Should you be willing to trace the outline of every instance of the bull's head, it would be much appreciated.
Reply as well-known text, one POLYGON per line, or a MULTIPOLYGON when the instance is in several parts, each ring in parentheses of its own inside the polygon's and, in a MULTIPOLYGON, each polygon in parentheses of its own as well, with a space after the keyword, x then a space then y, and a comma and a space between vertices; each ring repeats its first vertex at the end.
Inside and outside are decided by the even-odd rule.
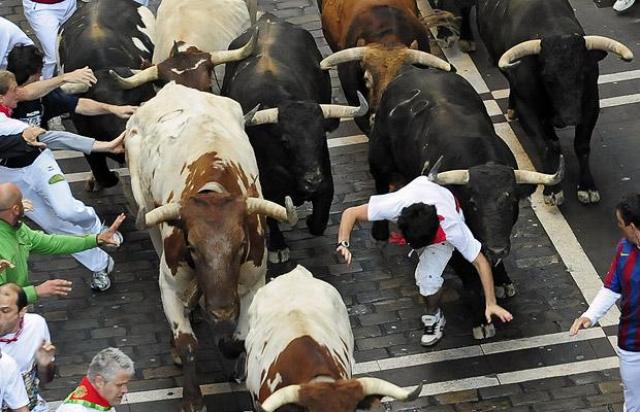
POLYGON ((581 122, 582 104, 585 77, 589 71, 593 70, 598 61, 606 56, 606 52, 611 52, 616 54, 626 61, 630 61, 634 58, 631 50, 617 41, 602 36, 582 36, 576 34, 572 35, 553 36, 540 39, 525 41, 514 46, 503 54, 499 61, 499 67, 503 70, 510 70, 518 65, 521 59, 527 56, 538 56, 543 86, 552 103, 549 114, 553 121, 555 127, 562 127, 576 125, 581 122))
POLYGON ((374 43, 366 45, 363 39, 359 39, 356 47, 350 48, 339 51, 325 58, 321 63, 321 69, 326 70, 343 63, 359 61, 363 74, 364 82, 368 92, 368 102, 373 114, 376 110, 383 93, 387 86, 396 76, 404 64, 413 64, 425 66, 447 71, 455 71, 454 67, 447 62, 429 53, 417 49, 418 45, 417 41, 412 42, 410 48, 403 45, 389 46, 374 43))
POLYGON ((483 250, 493 264, 497 264, 508 255, 510 248, 510 237, 512 228, 516 221, 518 215, 520 199, 531 194, 534 190, 536 185, 556 185, 561 181, 564 175, 564 160, 562 156, 556 174, 547 174, 523 170, 515 170, 509 166, 492 163, 476 166, 467 169, 438 172, 440 159, 429 173, 429 179, 441 185, 456 185, 455 191, 461 201, 466 223, 483 244, 483 250))
POLYGON ((407 391, 389 382, 376 378, 360 378, 330 382, 317 382, 299 385, 290 385, 279 389, 255 409, 260 412, 271 412, 288 410, 287 405, 293 408, 292 411, 304 410, 311 412, 353 412, 362 409, 370 409, 376 405, 382 397, 387 396, 400 401, 411 401, 417 399, 422 389, 422 384, 418 385, 413 391, 407 391))
POLYGON ((160 80, 164 82, 175 81, 179 84, 203 91, 211 91, 212 73, 214 66, 222 64, 241 60, 249 56, 253 51, 258 38, 257 28, 248 42, 239 49, 223 51, 204 52, 192 46, 188 46, 181 42, 176 42, 168 59, 156 65, 151 66, 126 79, 113 72, 109 72, 118 82, 119 86, 125 89, 130 89, 149 82, 160 80))
POLYGON ((281 146, 288 154, 291 162, 289 166, 296 179, 296 191, 304 198, 314 194, 323 183, 328 183, 324 179, 331 174, 326 139, 326 132, 335 129, 338 125, 338 119, 358 117, 367 114, 368 106, 363 96, 358 93, 360 103, 359 107, 291 101, 283 102, 276 108, 267 109, 256 112, 252 119, 246 122, 246 126, 254 126, 264 124, 277 124, 280 130, 281 146))
MULTIPOLYGON (((165 239, 165 259, 170 267, 180 261, 185 262, 194 270, 197 289, 204 297, 205 308, 208 318, 220 332, 233 332, 239 312, 238 282, 241 265, 249 261, 253 250, 261 247, 264 241, 258 221, 254 215, 260 215, 295 224, 297 216, 290 198, 286 201, 286 208, 272 202, 252 197, 245 198, 230 194, 219 183, 208 183, 198 193, 180 202, 168 203, 147 213, 144 222, 149 226, 165 223, 175 226, 173 234, 165 239)), ((263 263, 253 262, 257 266, 263 263)))

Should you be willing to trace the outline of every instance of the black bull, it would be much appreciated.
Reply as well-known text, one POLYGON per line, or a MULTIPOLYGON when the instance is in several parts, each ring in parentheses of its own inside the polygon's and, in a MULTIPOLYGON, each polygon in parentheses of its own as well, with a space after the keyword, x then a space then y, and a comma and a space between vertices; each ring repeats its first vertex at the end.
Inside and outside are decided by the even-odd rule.
MULTIPOLYGON (((568 0, 476 0, 476 8, 479 33, 493 61, 503 69, 510 85, 509 107, 511 118, 517 115, 524 129, 538 147, 544 171, 549 173, 556 169, 560 154, 560 146, 554 127, 575 126, 574 148, 580 168, 577 189, 578 200, 584 203, 599 202, 600 196, 590 170, 589 160, 591 136, 599 114, 599 96, 597 82, 599 72, 598 61, 605 57, 608 51, 616 53, 629 62, 633 57, 630 50, 614 40, 596 36, 586 36, 568 0)), ((563 200, 561 186, 545 187, 545 199, 548 203, 561 204, 563 200)))
MULTIPOLYGON (((283 205, 285 196, 290 195, 297 206, 305 201, 313 202, 313 212, 307 219, 307 226, 312 234, 321 235, 326 227, 334 190, 325 132, 338 128, 339 119, 325 119, 319 104, 331 103, 331 87, 329 75, 318 67, 322 57, 310 33, 270 14, 264 14, 258 22, 258 42, 253 54, 244 61, 227 64, 222 90, 222 94, 238 101, 246 113, 260 103, 260 109, 277 108, 278 112, 275 123, 247 127, 247 132, 255 152, 265 198, 283 205)), ((288 248, 276 221, 268 218, 270 260, 275 263, 288 261, 288 248)), ((233 49, 246 43, 250 35, 248 31, 233 41, 229 47, 233 49)))
MULTIPOLYGON (((460 202, 468 226, 483 246, 483 251, 495 266, 493 270, 499 296, 513 296, 515 289, 506 272, 502 259, 509 253, 511 232, 518 216, 520 199, 532 193, 536 184, 561 179, 561 172, 555 176, 517 170, 516 160, 506 144, 497 136, 481 99, 470 85, 461 77, 452 73, 406 66, 400 75, 391 82, 382 97, 371 135, 369 161, 378 194, 388 193, 390 184, 396 184, 399 177, 408 182, 421 174, 425 165, 433 166, 442 155, 438 174, 431 176, 435 181, 448 187, 460 202)), ((476 316, 474 323, 474 336, 478 338, 493 336, 493 328, 485 326, 484 331, 479 327, 485 323, 481 284, 473 266, 455 251, 450 263, 464 283, 467 300, 476 316)), ((388 238, 388 222, 375 222, 372 235, 380 241, 388 238)))
MULTIPOLYGON (((87 66, 93 70, 99 82, 80 96, 115 105, 138 105, 154 96, 153 86, 148 85, 129 90, 122 90, 108 74, 108 69, 114 69, 124 76, 132 75, 128 67, 140 68, 151 59, 153 44, 145 34, 139 31, 137 27, 146 27, 138 11, 139 5, 131 0, 103 0, 82 5, 63 27, 60 42, 60 62, 66 72, 87 66)), ((79 133, 100 140, 110 140, 119 135, 125 128, 126 120, 118 118, 114 115, 88 116, 73 114, 73 120, 79 133)), ((104 154, 91 154, 86 157, 94 176, 96 188, 113 186, 118 183, 118 176, 110 170, 104 154)), ((119 162, 124 163, 124 155, 108 155, 119 162)))

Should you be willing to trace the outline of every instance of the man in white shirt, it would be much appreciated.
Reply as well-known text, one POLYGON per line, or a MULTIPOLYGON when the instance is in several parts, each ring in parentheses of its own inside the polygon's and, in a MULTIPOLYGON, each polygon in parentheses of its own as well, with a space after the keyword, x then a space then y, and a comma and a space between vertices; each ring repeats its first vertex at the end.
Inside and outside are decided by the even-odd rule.
POLYGON ((422 321, 425 327, 421 342, 422 346, 432 346, 441 339, 446 321, 439 307, 443 282, 442 274, 455 249, 468 261, 473 264, 479 274, 484 292, 486 305, 485 315, 488 323, 493 315, 505 322, 512 320, 512 315, 496 303, 493 278, 490 264, 481 251, 481 244, 473 235, 464 221, 464 216, 453 195, 449 190, 432 182, 425 176, 420 176, 395 192, 370 197, 369 203, 347 209, 343 212, 339 228, 337 250, 350 265, 352 257, 349 241, 351 232, 356 222, 388 220, 397 222, 407 242, 419 255, 419 261, 415 273, 416 283, 427 307, 427 314, 422 316, 422 321))
POLYGON ((3 371, 0 375, 0 411, 6 409, 17 412, 28 412, 28 407, 29 401, 22 378, 20 374, 16 362, 7 354, 3 354, 0 350, 0 371, 3 371))
POLYGON ((33 44, 33 41, 16 25, 3 17, 0 17, 0 69, 4 70, 7 65, 7 57, 10 51, 18 44, 27 45, 33 44))
POLYGON ((21 374, 28 397, 30 412, 48 412, 46 401, 40 396, 39 385, 40 381, 47 383, 53 379, 54 370, 55 348, 50 341, 50 334, 45 320, 42 316, 31 313, 26 313, 27 301, 27 296, 20 286, 12 283, 7 283, 0 286, 0 351, 12 357, 15 361, 21 374))
POLYGON ((90 364, 87 373, 78 386, 65 400, 56 412, 116 412, 113 406, 121 403, 128 390, 127 384, 135 372, 133 361, 123 352, 115 348, 106 348, 95 355, 90 364))

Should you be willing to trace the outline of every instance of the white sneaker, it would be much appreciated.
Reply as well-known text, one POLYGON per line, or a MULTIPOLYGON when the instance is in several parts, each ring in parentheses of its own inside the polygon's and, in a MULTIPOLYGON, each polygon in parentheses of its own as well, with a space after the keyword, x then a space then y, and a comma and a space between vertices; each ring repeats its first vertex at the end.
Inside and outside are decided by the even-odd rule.
POLYGON ((613 9, 617 12, 623 12, 627 10, 634 4, 635 0, 618 0, 613 4, 613 9))
POLYGON ((92 277, 90 284, 91 289, 98 291, 103 292, 107 290, 111 287, 111 281, 109 277, 109 273, 113 270, 114 266, 114 260, 109 256, 107 265, 104 269, 99 271, 93 272, 92 277))
POLYGON ((421 338, 421 342, 420 342, 422 346, 431 346, 438 342, 443 336, 443 332, 446 320, 440 309, 436 315, 422 315, 422 321, 424 325, 424 333, 421 338))

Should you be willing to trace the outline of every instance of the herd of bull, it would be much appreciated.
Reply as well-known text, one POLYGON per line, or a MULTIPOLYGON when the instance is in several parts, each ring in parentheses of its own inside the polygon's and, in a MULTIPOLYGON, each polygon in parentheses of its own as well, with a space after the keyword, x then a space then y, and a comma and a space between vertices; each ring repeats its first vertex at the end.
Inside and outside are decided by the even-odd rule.
MULTIPOLYGON (((589 169, 589 141, 598 116, 598 63, 609 51, 628 61, 634 57, 626 46, 602 36, 586 36, 567 0, 435 0, 434 6, 447 12, 420 19, 415 0, 318 0, 324 35, 334 54, 323 59, 311 33, 265 12, 258 20, 256 0, 162 0, 156 16, 131 0, 103 0, 86 4, 64 25, 60 41, 60 62, 65 72, 89 65, 99 80, 90 90, 72 90, 96 100, 116 104, 143 104, 127 123, 113 117, 73 117, 79 133, 94 137, 115 137, 126 127, 126 159, 132 180, 126 191, 138 211, 136 225, 148 228, 160 261, 160 285, 163 307, 173 334, 172 353, 184 371, 183 411, 205 410, 195 371, 197 341, 188 314, 199 302, 212 326, 224 356, 246 358, 246 380, 258 411, 346 412, 370 407, 386 395, 403 401, 417 397, 420 386, 410 393, 388 382, 371 378, 351 379, 354 344, 346 308, 338 292, 300 266, 265 285, 267 262, 287 263, 290 253, 278 221, 296 222, 294 206, 310 200, 314 208, 306 223, 311 234, 320 236, 326 228, 334 191, 326 134, 338 127, 340 119, 353 118, 370 140, 369 160, 377 194, 388 193, 391 180, 401 176, 406 182, 426 172, 432 180, 449 188, 460 202, 468 224, 493 264, 498 298, 517 293, 501 261, 510 250, 510 234, 518 215, 518 201, 543 184, 546 202, 561 204, 564 164, 554 127, 576 126, 575 149, 580 168, 578 199, 585 204, 599 201, 599 194, 589 169), (519 170, 512 152, 497 135, 481 98, 449 63, 429 53, 429 25, 462 18, 461 47, 474 50, 468 12, 475 5, 479 32, 490 54, 510 82, 509 117, 518 116, 526 132, 539 144, 544 173, 519 170), (349 106, 332 105, 328 69, 336 67, 349 106)), ((466 297, 478 316, 472 334, 479 339, 494 336, 495 330, 482 319, 484 303, 473 267, 456 253, 450 263, 465 283, 466 297)), ((114 186, 119 180, 101 155, 91 155, 92 189, 114 186)), ((389 233, 387 222, 377 222, 371 231, 375 239, 387 240, 389 233)), ((447 42, 456 30, 449 25, 439 27, 438 37, 447 42)))

